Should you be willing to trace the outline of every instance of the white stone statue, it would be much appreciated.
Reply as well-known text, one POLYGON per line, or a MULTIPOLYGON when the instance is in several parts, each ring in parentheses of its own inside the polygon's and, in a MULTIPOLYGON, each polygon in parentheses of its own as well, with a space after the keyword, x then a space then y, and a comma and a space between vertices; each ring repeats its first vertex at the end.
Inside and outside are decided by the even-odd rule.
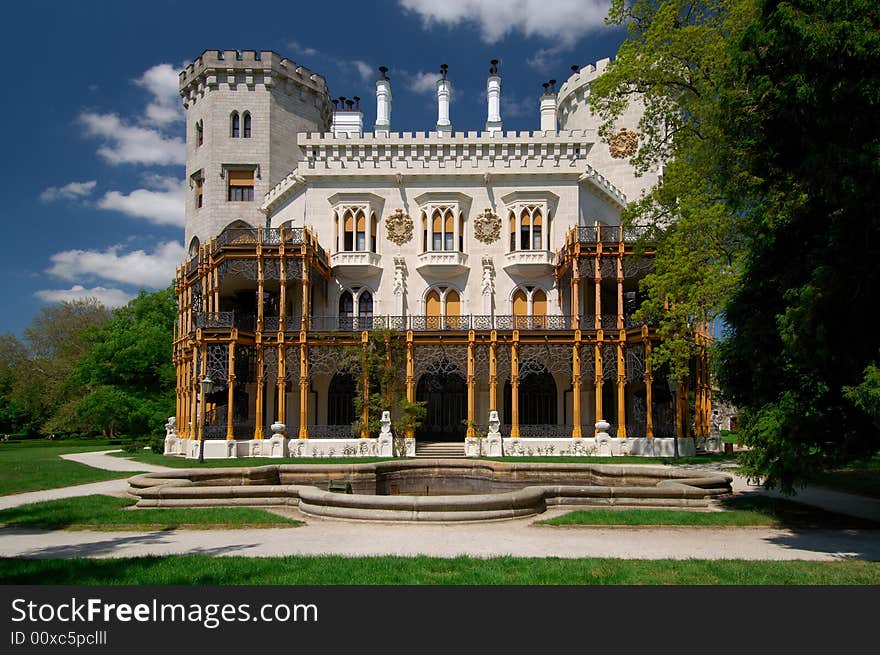
POLYGON ((380 419, 381 429, 378 441, 378 455, 381 457, 393 457, 393 436, 391 430, 391 426, 390 411, 384 410, 380 419))
POLYGON ((176 428, 176 417, 171 415, 165 425, 166 433, 166 437, 177 437, 176 428))
POLYGON ((502 456, 502 438, 500 432, 500 420, 497 410, 491 410, 489 414, 488 431, 487 437, 488 445, 488 456, 493 457, 498 457, 502 456))
POLYGON ((490 295, 494 292, 493 269, 492 260, 484 257, 482 264, 482 270, 481 291, 482 295, 490 295))

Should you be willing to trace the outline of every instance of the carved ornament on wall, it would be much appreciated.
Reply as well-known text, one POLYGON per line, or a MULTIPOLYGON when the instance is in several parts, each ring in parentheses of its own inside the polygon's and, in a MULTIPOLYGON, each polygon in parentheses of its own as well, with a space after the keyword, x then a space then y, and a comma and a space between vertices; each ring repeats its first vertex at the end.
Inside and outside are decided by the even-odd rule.
POLYGON ((474 220, 474 235, 477 240, 486 244, 490 244, 496 241, 500 238, 501 221, 498 215, 487 208, 481 213, 476 216, 474 220))
POLYGON ((413 222, 410 216, 402 209, 398 208, 386 218, 386 228, 388 240, 400 246, 407 242, 412 238, 413 232, 413 222))
POLYGON ((636 152, 638 141, 638 137, 637 133, 626 128, 622 128, 609 138, 609 149, 612 158, 620 159, 632 156, 636 152))

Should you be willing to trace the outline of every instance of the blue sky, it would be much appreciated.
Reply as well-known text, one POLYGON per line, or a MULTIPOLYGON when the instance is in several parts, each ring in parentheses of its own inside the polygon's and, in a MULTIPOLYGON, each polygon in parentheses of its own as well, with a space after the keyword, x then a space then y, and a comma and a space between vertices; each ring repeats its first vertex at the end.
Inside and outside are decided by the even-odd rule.
POLYGON ((374 83, 378 65, 389 66, 393 92, 392 129, 399 131, 431 130, 437 118, 433 83, 442 62, 448 64, 453 88, 452 120, 455 130, 481 130, 486 119, 485 82, 490 59, 501 59, 502 113, 505 130, 538 129, 538 97, 545 80, 565 80, 572 64, 583 65, 615 53, 625 33, 603 25, 609 0, 403 0, 251 3, 216 0, 207 4, 166 0, 149 2, 82 0, 75 2, 31 0, 6 7, 1 32, 8 62, 0 111, 6 135, 0 166, 5 191, 0 211, 3 230, 0 264, 0 331, 20 334, 44 304, 93 294, 109 306, 123 304, 141 288, 151 290, 168 285, 183 254, 184 115, 176 91, 177 70, 207 49, 274 50, 326 77, 332 97, 360 95, 367 127, 375 121, 374 83))

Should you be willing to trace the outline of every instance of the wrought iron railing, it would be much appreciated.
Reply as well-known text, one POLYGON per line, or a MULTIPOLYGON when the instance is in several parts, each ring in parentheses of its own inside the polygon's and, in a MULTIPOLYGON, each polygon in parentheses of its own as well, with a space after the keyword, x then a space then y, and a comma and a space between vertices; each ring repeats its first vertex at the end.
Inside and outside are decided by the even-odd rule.
POLYGON ((277 332, 280 328, 280 320, 279 316, 264 316, 263 323, 263 332, 277 332))
POLYGON ((601 326, 603 330, 617 330, 617 315, 613 315, 603 314, 601 317, 601 326))
POLYGON ((195 327, 203 329, 213 329, 232 328, 234 325, 234 312, 199 312, 195 314, 195 327))
MULTIPOLYGON (((489 330, 510 331, 514 330, 537 331, 572 330, 574 326, 573 317, 568 315, 527 316, 513 315, 469 315, 444 317, 418 315, 406 316, 373 315, 356 317, 322 316, 314 316, 309 319, 309 330, 318 331, 360 332, 359 331, 380 329, 424 331, 448 331, 489 330)), ((606 330, 617 330, 617 315, 601 315, 601 327, 606 330)), ((580 315, 579 324, 581 330, 590 330, 595 328, 595 315, 580 315)), ((286 321, 286 331, 298 331, 300 327, 300 317, 288 317, 286 321)), ((264 319, 264 331, 275 331, 276 327, 266 327, 268 319, 264 319)), ((642 325, 631 321, 629 325, 642 325)), ((625 316, 625 326, 628 320, 625 316)))
POLYGON ((632 226, 622 231, 620 226, 609 226, 600 225, 596 226, 579 226, 576 228, 576 237, 578 242, 584 244, 595 244, 598 242, 605 244, 610 243, 617 243, 621 241, 625 243, 634 243, 644 236, 649 233, 650 228, 647 226, 632 226))

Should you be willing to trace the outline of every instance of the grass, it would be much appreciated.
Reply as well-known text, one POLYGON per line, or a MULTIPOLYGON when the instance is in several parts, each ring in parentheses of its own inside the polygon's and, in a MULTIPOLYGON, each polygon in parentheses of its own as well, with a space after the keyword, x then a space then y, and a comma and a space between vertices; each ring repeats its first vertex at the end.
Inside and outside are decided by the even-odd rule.
POLYGON ((181 528, 236 528, 291 527, 302 525, 302 522, 286 518, 264 510, 240 507, 222 508, 156 508, 132 509, 135 500, 99 495, 94 495, 30 504, 0 511, 0 526, 24 528, 98 530, 159 530, 181 528))
POLYGON ((612 525, 635 526, 639 525, 692 526, 725 526, 734 527, 757 526, 797 528, 854 529, 878 529, 880 525, 871 521, 829 512, 794 501, 758 495, 737 496, 723 500, 724 511, 714 512, 699 512, 684 510, 652 509, 597 509, 573 511, 554 518, 536 522, 543 525, 562 526, 587 525, 612 525))
POLYGON ((171 557, 92 559, 0 559, 0 584, 148 585, 152 584, 251 585, 876 585, 880 577, 880 563, 856 560, 836 562, 713 560, 655 560, 528 558, 501 557, 488 559, 464 557, 451 559, 424 557, 381 557, 349 558, 337 556, 258 558, 182 555, 171 557))
POLYGON ((871 459, 854 462, 843 468, 818 475, 812 482, 817 485, 829 488, 834 490, 877 498, 880 498, 880 453, 874 455, 871 459))
POLYGON ((100 450, 105 450, 109 447, 103 444, 87 445, 68 445, 63 442, 53 442, 42 440, 0 444, 0 495, 5 495, 129 477, 134 473, 107 471, 61 459, 59 455, 100 450))

